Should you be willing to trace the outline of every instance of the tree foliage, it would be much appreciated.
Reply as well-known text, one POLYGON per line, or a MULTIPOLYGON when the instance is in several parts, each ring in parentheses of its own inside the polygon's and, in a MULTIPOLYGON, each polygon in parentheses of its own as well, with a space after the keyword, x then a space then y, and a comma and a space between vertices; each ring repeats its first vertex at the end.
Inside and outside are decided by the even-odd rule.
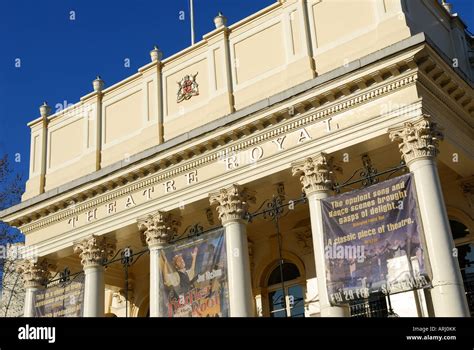
MULTIPOLYGON (((16 271, 17 261, 15 257, 4 256, 0 256, 0 281, 1 279, 0 317, 7 316, 15 317, 21 315, 23 310, 23 303, 25 291, 21 279, 16 271)), ((7 155, 3 155, 0 159, 0 211, 12 206, 20 202, 23 191, 23 182, 21 176, 13 171, 7 155)), ((17 242, 23 241, 23 236, 19 230, 11 227, 0 221, 0 244, 3 248, 3 253, 7 252, 6 247, 17 242)))
MULTIPOLYGON (((7 155, 0 158, 0 211, 12 206, 20 202, 23 191, 23 184, 21 175, 14 173, 7 155)), ((22 240, 22 234, 17 230, 10 227, 4 223, 0 221, 0 245, 4 246, 9 243, 17 242, 22 240)))

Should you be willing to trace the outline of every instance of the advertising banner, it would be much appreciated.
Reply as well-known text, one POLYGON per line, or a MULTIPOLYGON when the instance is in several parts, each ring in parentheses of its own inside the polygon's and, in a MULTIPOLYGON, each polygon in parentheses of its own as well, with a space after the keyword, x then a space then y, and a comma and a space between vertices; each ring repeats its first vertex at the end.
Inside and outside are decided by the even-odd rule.
POLYGON ((35 317, 83 317, 84 285, 84 273, 76 276, 73 280, 63 283, 59 283, 42 290, 37 291, 35 294, 35 317))
POLYGON ((325 199, 321 201, 323 221, 327 287, 330 300, 332 305, 343 304, 355 299, 366 298, 373 293, 392 294, 430 286, 425 253, 422 242, 423 234, 421 221, 418 216, 416 195, 412 174, 407 174, 378 184, 325 199))
POLYGON ((161 250, 160 263, 160 292, 161 298, 160 315, 167 317, 229 317, 227 262, 224 229, 219 229, 210 233, 191 239, 182 241, 161 250))

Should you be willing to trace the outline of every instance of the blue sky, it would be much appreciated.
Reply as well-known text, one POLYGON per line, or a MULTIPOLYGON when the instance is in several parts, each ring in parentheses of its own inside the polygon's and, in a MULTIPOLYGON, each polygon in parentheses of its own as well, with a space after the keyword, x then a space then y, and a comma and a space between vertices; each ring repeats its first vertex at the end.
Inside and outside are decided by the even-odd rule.
MULTIPOLYGON (((133 1, 51 0, 34 1, 20 0, 4 0, 0 7, 0 155, 7 153, 13 161, 15 154, 21 154, 21 161, 12 165, 27 180, 29 159, 29 129, 26 124, 39 116, 38 107, 45 100, 53 107, 58 103, 75 103, 82 96, 92 91, 91 81, 99 74, 109 86, 136 72, 137 68, 149 62, 149 51, 156 43, 167 57, 190 45, 188 9, 188 0, 137 0, 133 1), (185 12, 186 20, 180 20, 180 10, 185 12), (130 58, 130 68, 124 67, 124 61, 130 58), (21 67, 15 68, 16 59, 20 59, 21 67), (71 11, 75 11, 75 20, 70 19, 71 11)), ((275 0, 195 0, 196 35, 197 41, 206 33, 214 29, 213 18, 220 10, 228 17, 229 25, 271 4, 275 0)), ((474 27, 474 12, 471 0, 451 0, 454 8, 472 31, 474 27)))

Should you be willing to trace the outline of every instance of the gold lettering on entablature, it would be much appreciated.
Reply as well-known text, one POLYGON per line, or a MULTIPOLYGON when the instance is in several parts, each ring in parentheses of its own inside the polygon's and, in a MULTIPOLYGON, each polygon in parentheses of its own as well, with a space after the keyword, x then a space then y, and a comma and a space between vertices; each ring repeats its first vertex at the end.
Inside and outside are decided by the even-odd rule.
POLYGON ((247 146, 241 150, 236 151, 231 147, 225 149, 219 153, 215 160, 201 166, 199 169, 189 170, 159 183, 138 189, 133 192, 125 193, 120 197, 115 198, 108 202, 98 208, 90 208, 85 212, 76 216, 69 218, 67 222, 72 229, 101 219, 132 208, 161 197, 165 195, 169 195, 184 188, 222 175, 227 171, 236 170, 247 164, 255 166, 261 161, 271 156, 287 150, 321 136, 327 132, 325 123, 322 121, 309 126, 297 128, 283 135, 276 134, 276 137, 270 138, 262 138, 263 142, 247 146))

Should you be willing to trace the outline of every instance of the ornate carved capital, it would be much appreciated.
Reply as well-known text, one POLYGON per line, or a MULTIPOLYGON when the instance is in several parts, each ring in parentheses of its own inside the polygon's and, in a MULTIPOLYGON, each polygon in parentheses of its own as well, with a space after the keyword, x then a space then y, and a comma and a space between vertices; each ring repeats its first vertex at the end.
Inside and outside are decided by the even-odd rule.
POLYGON ((181 225, 180 218, 175 216, 169 213, 158 211, 157 212, 149 215, 143 218, 138 219, 138 227, 140 231, 143 235, 146 243, 149 248, 156 245, 160 245, 168 242, 176 232, 179 226, 181 225))
POLYGON ((255 203, 255 192, 239 185, 235 184, 227 188, 219 190, 219 192, 211 193, 209 197, 211 205, 217 205, 217 210, 219 218, 223 224, 233 220, 240 220, 244 218, 248 211, 249 203, 255 203))
POLYGON ((115 244, 108 242, 105 237, 101 237, 93 235, 92 236, 81 241, 75 244, 74 249, 75 253, 79 254, 83 268, 95 266, 101 266, 107 259, 113 255, 115 248, 115 244))
POLYGON ((18 265, 17 272, 21 274, 24 280, 25 288, 38 288, 42 286, 45 286, 48 280, 52 276, 49 270, 52 266, 45 260, 40 260, 36 261, 32 260, 24 260, 18 265))
POLYGON ((293 176, 300 175, 300 180, 303 186, 302 191, 308 195, 314 192, 323 191, 330 191, 334 182, 334 171, 341 171, 341 168, 334 165, 333 162, 333 158, 322 152, 314 156, 294 163, 292 167, 292 172, 293 176))
POLYGON ((414 160, 418 159, 435 158, 440 150, 438 148, 440 140, 443 140, 443 135, 438 125, 431 120, 430 116, 424 114, 422 117, 412 122, 405 122, 402 126, 389 129, 389 136, 392 142, 395 141, 399 142, 399 148, 402 155, 402 159, 408 164, 414 160))

